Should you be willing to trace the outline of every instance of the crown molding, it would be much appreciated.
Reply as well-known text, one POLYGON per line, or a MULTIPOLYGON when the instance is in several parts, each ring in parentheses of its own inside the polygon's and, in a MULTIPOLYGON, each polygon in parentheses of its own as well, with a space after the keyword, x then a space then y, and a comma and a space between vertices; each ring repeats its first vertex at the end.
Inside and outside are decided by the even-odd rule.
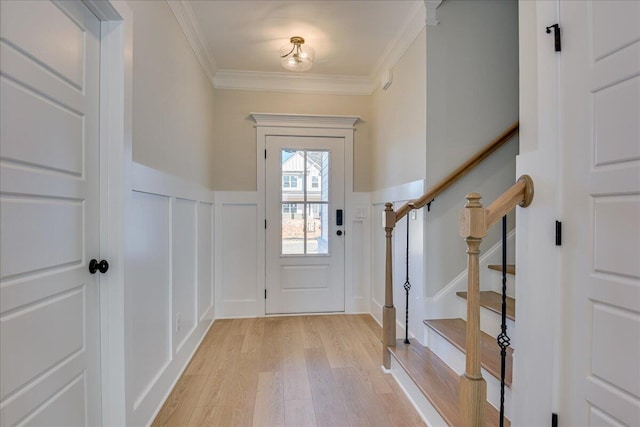
POLYGON ((415 6, 402 27, 401 27, 393 41, 388 44, 383 54, 374 67, 373 71, 370 75, 371 81, 375 84, 381 81, 384 75, 395 66, 418 36, 425 26, 426 20, 426 9, 425 4, 427 0, 416 2, 415 6))
POLYGON ((434 13, 443 0, 426 0, 416 1, 414 8, 392 42, 388 44, 383 54, 377 62, 371 74, 367 77, 307 74, 297 74, 282 72, 262 72, 231 70, 218 70, 214 59, 205 46, 204 39, 191 6, 187 0, 166 0, 204 71, 214 88, 223 89, 308 93, 347 95, 371 95, 383 76, 397 64, 426 25, 438 25, 434 13))
POLYGON ((439 22, 437 19, 437 9, 441 4, 444 0, 424 0, 426 11, 426 25, 431 26, 437 26, 439 22))
POLYGON ((204 42, 204 38, 198 24, 192 8, 188 1, 182 0, 167 0, 167 2, 198 60, 206 75, 214 87, 214 77, 216 73, 216 64, 214 59, 209 53, 204 42))
POLYGON ((343 116, 321 115, 288 114, 274 113, 250 113, 250 115, 258 127, 294 127, 317 128, 348 129, 353 129, 355 124, 359 120, 359 116, 343 116))
POLYGON ((342 76, 336 75, 295 74, 283 72, 261 72, 226 70, 217 70, 214 79, 214 88, 219 89, 231 89, 286 92, 335 94, 346 95, 370 95, 373 91, 372 81, 365 77, 342 76))

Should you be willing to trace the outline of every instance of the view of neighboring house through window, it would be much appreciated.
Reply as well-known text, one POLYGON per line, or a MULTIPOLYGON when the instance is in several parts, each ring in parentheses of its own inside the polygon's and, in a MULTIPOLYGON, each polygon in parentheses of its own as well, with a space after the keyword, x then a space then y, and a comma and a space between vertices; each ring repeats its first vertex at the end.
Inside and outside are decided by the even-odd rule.
POLYGON ((281 234, 282 240, 282 254, 294 255, 329 254, 328 239, 328 213, 329 193, 328 195, 329 152, 325 151, 302 149, 283 149, 281 154, 282 194, 281 200, 282 208, 281 234))
POLYGON ((298 176, 294 175, 283 175, 283 188, 298 188, 298 176))

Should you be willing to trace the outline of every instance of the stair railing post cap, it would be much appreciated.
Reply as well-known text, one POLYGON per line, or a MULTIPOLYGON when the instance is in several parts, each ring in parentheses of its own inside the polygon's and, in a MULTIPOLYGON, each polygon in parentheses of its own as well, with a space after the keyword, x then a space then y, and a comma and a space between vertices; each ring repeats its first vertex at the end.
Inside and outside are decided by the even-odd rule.
POLYGON ((474 238, 481 239, 487 235, 486 219, 487 213, 480 202, 482 196, 478 193, 470 193, 466 195, 467 203, 460 213, 460 235, 464 238, 474 238))

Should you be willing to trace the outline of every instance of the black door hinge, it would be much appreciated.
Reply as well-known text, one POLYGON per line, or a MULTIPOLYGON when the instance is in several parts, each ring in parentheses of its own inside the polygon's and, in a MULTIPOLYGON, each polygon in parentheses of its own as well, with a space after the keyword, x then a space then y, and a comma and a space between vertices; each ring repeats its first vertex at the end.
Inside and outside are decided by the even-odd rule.
POLYGON ((265 218, 264 223, 264 228, 267 229, 267 221, 265 218))
POLYGON ((560 24, 553 24, 553 25, 546 27, 546 33, 549 34, 551 33, 551 29, 553 28, 554 34, 554 46, 555 52, 560 52, 561 50, 561 31, 559 25, 560 24))
POLYGON ((560 221, 556 221, 555 224, 555 245, 557 246, 561 246, 562 244, 562 224, 560 221))
POLYGON ((264 153, 264 157, 266 160, 267 156, 267 151, 265 148, 264 153))
POLYGON ((264 292, 264 298, 267 299, 267 289, 265 289, 264 292))
POLYGON ((556 413, 552 413, 552 417, 551 424, 552 427, 558 427, 558 414, 556 413))

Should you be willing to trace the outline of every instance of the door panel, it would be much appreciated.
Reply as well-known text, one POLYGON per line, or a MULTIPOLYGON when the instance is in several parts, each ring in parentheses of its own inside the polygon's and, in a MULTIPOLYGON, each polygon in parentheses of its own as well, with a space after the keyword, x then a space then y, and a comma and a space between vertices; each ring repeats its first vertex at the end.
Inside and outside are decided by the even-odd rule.
POLYGON ((344 138, 267 136, 266 192, 267 226, 266 237, 266 285, 268 293, 266 304, 267 314, 344 311, 344 225, 338 225, 337 210, 344 210, 344 138))
POLYGON ((563 242, 563 279, 566 316, 563 356, 563 395, 566 411, 559 416, 564 425, 640 425, 640 272, 638 258, 640 249, 640 110, 640 3, 628 1, 598 1, 594 2, 560 2, 564 42, 561 56, 561 101, 563 153, 563 193, 566 236, 563 242))
POLYGON ((100 23, 81 2, 17 1, 1 1, 0 86, 1 123, 0 146, 0 425, 101 425, 99 305, 98 276, 88 273, 88 259, 99 258, 99 192, 98 172, 100 23))

